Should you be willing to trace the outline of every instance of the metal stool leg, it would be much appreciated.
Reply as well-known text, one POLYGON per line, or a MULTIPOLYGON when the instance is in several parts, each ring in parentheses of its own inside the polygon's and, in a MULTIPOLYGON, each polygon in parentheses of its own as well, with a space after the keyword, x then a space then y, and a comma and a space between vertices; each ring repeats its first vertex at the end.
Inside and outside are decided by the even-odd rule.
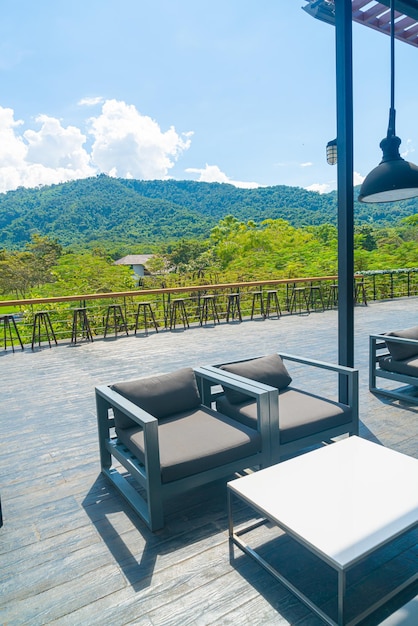
POLYGON ((296 313, 299 307, 299 314, 303 313, 302 312, 302 303, 304 303, 307 313, 309 313, 309 305, 308 298, 306 293, 306 289, 303 287, 298 288, 294 288, 291 300, 290 311, 291 315, 293 311, 296 313))
POLYGON ((39 348, 41 344, 41 329, 43 324, 45 331, 46 338, 48 342, 50 349, 51 347, 51 338, 55 343, 55 345, 59 345, 58 344, 52 325, 48 311, 36 312, 34 317, 31 348, 34 349, 34 345, 37 339, 39 348))
POLYGON ((233 294, 228 294, 228 301, 226 321, 229 322, 230 316, 234 320, 236 316, 236 312, 238 314, 238 318, 240 322, 242 322, 242 318, 239 300, 239 296, 238 292, 233 294))
POLYGON ((85 307, 82 307, 74 309, 73 314, 72 332, 71 343, 77 344, 77 336, 78 324, 80 324, 82 338, 85 338, 88 342, 93 342, 93 338, 91 330, 89 321, 87 316, 87 312, 85 307))
POLYGON ((3 323, 3 329, 4 349, 7 350, 7 340, 10 343, 13 353, 15 352, 14 345, 14 340, 12 330, 12 325, 17 339, 18 340, 22 350, 24 350, 24 348, 16 322, 12 314, 8 314, 4 315, 0 315, 0 319, 3 323))
POLYGON ((118 329, 122 328, 125 332, 128 337, 129 334, 127 326, 122 310, 121 305, 113 304, 108 306, 105 324, 104 333, 104 338, 106 338, 109 327, 109 319, 112 315, 113 322, 114 336, 117 337, 118 329))
POLYGON ((138 306, 135 319, 135 328, 134 333, 136 336, 139 326, 139 317, 141 310, 144 318, 144 327, 145 335, 148 336, 148 314, 157 333, 158 333, 158 327, 150 302, 145 302, 143 303, 139 303, 138 306))
POLYGON ((252 307, 251 314, 251 320, 253 320, 255 311, 256 304, 258 303, 260 308, 260 315, 264 320, 266 316, 265 313, 263 295, 262 291, 258 291, 253 293, 252 307))
POLYGON ((220 322, 218 313, 215 301, 215 296, 211 295, 207 295, 202 297, 202 302, 199 319, 200 325, 201 327, 205 322, 205 325, 208 321, 209 315, 209 307, 213 318, 214 325, 219 324, 220 322))
POLYGON ((170 329, 176 328, 177 314, 180 314, 183 324, 183 328, 189 328, 189 323, 187 313, 185 308, 184 299, 177 299, 173 301, 171 310, 170 321, 170 329))
POLYGON ((281 315, 281 309, 278 297, 276 290, 268 290, 267 293, 267 299, 266 306, 265 317, 270 318, 270 311, 273 305, 276 312, 277 318, 279 319, 281 315))

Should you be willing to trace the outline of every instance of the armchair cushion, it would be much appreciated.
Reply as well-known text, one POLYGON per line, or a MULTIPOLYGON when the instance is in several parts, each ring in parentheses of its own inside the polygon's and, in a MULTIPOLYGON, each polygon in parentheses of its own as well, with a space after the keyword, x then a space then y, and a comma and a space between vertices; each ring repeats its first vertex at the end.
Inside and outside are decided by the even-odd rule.
POLYGON ((379 364, 380 368, 389 372, 393 372, 401 374, 418 378, 418 360, 417 356, 409 358, 399 361, 390 356, 386 356, 379 359, 379 364))
MULTIPOLYGON (((280 439, 281 443, 287 443, 349 423, 352 419, 352 412, 349 406, 306 392, 288 386, 279 395, 278 405, 280 439)), ((237 405, 229 402, 226 394, 217 398, 217 409, 246 425, 254 428, 257 418, 257 406, 254 401, 250 401, 237 405)))
MULTIPOLYGON (((278 354, 270 355, 253 359, 247 361, 222 365, 220 369, 261 383, 282 390, 290 384, 292 380, 282 360, 278 354)), ((232 404, 238 404, 248 400, 248 396, 237 391, 225 387, 224 391, 228 401, 232 404)))
MULTIPOLYGON (((164 419, 174 414, 195 409, 200 406, 201 401, 194 373, 192 368, 183 368, 174 372, 132 381, 113 384, 111 388, 150 414, 158 419, 164 419)), ((114 410, 115 424, 120 429, 132 428, 137 424, 118 410, 114 410)))
MULTIPOLYGON (((413 344, 390 342, 390 340, 386 340, 387 347, 393 359, 399 361, 413 357, 418 355, 418 344, 413 344)), ((408 339, 418 340, 418 326, 402 330, 385 333, 385 336, 389 336, 408 339)))
MULTIPOLYGON (((161 474, 162 482, 166 483, 209 470, 218 466, 234 462, 240 459, 255 454, 261 450, 261 437, 258 431, 236 422, 232 419, 203 406, 198 409, 183 412, 168 418, 159 424, 158 431, 161 474)), ((145 464, 144 433, 140 427, 135 426, 131 428, 117 429, 118 438, 141 463, 145 464)))

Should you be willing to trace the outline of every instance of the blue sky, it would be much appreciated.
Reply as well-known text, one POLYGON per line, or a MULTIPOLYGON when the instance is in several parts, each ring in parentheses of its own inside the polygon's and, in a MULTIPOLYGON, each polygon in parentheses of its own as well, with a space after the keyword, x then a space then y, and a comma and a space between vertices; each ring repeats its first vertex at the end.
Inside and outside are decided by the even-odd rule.
MULTIPOLYGON (((55 0, 1 0, 0 29, 0 193, 21 186, 30 187, 100 174, 147 179, 168 178, 228 182, 242 186, 291 184, 324 192, 336 188, 336 169, 325 162, 325 144, 336 136, 334 28, 311 18, 301 9, 305 0, 214 0, 203 2, 184 0, 72 0, 68 3, 55 0)), ((389 103, 389 37, 354 23, 355 184, 380 162, 379 143, 387 131, 389 103)), ((418 49, 397 41, 396 48, 396 88, 397 134, 402 138, 401 153, 417 164, 418 128, 418 49)))

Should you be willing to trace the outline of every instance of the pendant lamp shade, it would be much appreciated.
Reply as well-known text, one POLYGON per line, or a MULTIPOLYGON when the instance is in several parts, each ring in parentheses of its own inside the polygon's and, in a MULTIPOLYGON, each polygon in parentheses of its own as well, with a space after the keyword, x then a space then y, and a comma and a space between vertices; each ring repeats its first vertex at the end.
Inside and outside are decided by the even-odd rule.
POLYGON ((401 141, 397 136, 392 135, 385 138, 380 144, 383 153, 383 157, 381 163, 369 173, 363 182, 359 195, 359 201, 367 203, 382 202, 390 202, 402 200, 418 196, 418 167, 415 165, 404 160, 399 153, 399 148, 401 141))
POLYGON ((395 119, 396 115, 394 103, 395 90, 394 85, 395 74, 394 53, 394 41, 395 17, 394 0, 390 1, 391 44, 391 102, 387 135, 380 144, 383 154, 382 160, 379 165, 370 172, 363 181, 358 198, 361 202, 369 203, 380 202, 390 202, 402 200, 418 196, 418 167, 406 161, 400 156, 399 149, 401 142, 395 131, 395 119))

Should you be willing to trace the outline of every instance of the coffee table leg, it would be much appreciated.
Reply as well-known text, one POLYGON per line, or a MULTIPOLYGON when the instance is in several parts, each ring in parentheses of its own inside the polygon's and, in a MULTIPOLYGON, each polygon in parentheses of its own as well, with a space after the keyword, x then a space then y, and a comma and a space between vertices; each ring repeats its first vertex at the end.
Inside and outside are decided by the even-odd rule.
POLYGON ((346 572, 343 570, 339 570, 338 573, 338 622, 339 626, 345 625, 344 624, 345 595, 346 591, 346 572))

